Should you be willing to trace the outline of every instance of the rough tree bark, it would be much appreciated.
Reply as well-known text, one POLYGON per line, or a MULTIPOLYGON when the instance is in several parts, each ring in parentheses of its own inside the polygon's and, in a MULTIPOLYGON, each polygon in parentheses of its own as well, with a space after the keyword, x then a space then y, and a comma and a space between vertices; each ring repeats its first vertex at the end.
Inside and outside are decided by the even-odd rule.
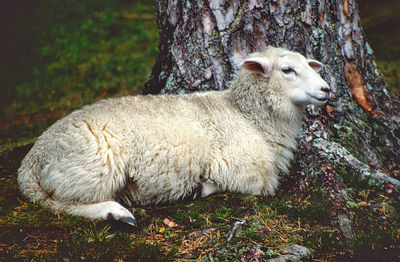
POLYGON ((146 84, 142 94, 171 93, 180 93, 201 90, 221 90, 227 88, 232 77, 237 70, 237 62, 251 52, 261 50, 269 45, 285 47, 321 61, 326 65, 323 76, 335 92, 334 102, 321 109, 312 106, 308 107, 304 123, 304 130, 299 139, 299 148, 291 174, 286 184, 291 193, 301 195, 311 184, 322 187, 334 204, 336 224, 345 238, 352 238, 351 219, 346 203, 348 199, 342 177, 346 173, 364 178, 384 186, 393 197, 398 197, 400 185, 400 104, 398 99, 386 85, 380 72, 374 62, 373 53, 361 28, 356 0, 316 0, 296 1, 274 0, 258 0, 240 1, 216 0, 196 1, 162 0, 155 1, 160 35, 159 55, 150 79, 146 84))

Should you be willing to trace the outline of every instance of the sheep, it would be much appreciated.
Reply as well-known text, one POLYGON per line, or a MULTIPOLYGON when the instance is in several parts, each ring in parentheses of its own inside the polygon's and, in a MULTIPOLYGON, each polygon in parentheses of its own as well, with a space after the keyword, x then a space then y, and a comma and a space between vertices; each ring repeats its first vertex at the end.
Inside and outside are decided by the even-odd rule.
POLYGON ((169 202, 189 197, 205 197, 218 192, 235 192, 265 196, 274 194, 281 173, 287 173, 297 145, 296 138, 301 129, 302 118, 306 104, 323 105, 329 98, 330 87, 317 73, 323 67, 320 62, 306 58, 298 53, 279 48, 269 47, 263 52, 253 53, 241 63, 241 68, 227 90, 203 92, 179 95, 130 96, 102 100, 74 112, 59 120, 42 134, 23 160, 18 171, 18 184, 23 195, 33 202, 37 202, 56 213, 64 212, 91 219, 103 220, 112 219, 136 225, 134 216, 126 207, 169 202))

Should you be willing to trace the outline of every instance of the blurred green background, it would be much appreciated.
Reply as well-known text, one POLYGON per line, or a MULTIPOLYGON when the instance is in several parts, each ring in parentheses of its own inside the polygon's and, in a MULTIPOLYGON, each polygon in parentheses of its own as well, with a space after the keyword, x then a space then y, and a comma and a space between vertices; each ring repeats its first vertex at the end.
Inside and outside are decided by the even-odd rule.
POLYGON ((105 97, 126 95, 138 93, 151 72, 158 52, 158 33, 153 2, 149 0, 138 1, 116 0, 54 0, 50 1, 40 0, 19 0, 7 2, 7 8, 0 8, 0 120, 0 153, 12 148, 32 142, 33 137, 38 135, 53 122, 72 110, 105 97))
POLYGON ((400 73, 400 0, 358 0, 362 25, 368 41, 374 51, 377 64, 384 76, 386 82, 396 93, 400 95, 400 81, 399 77, 400 73))
MULTIPOLYGON (((69 111, 105 97, 126 95, 138 93, 149 75, 157 55, 158 36, 153 1, 147 0, 136 1, 118 0, 106 0, 102 1, 90 0, 54 0, 50 1, 38 0, 18 0, 9 2, 0 9, 0 128, 0 145, 9 142, 18 137, 30 136, 21 126, 35 127, 39 133, 53 121, 69 111)), ((399 93, 400 83, 398 76, 400 69, 400 0, 359 0, 361 20, 369 42, 374 49, 377 63, 383 73, 388 84, 399 93)))
POLYGON ((7 8, 2 8, 0 18, 1 34, 0 49, 1 109, 7 118, 16 113, 30 113, 41 110, 53 110, 79 106, 96 98, 122 93, 130 93, 138 91, 149 75, 157 55, 158 33, 152 1, 100 0, 54 0, 50 1, 38 0, 21 0, 7 3, 7 8))

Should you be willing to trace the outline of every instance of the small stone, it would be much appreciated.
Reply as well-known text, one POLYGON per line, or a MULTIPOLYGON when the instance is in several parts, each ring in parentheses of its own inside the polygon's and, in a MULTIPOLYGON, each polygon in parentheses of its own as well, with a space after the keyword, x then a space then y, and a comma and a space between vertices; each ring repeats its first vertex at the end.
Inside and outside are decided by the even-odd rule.
POLYGON ((275 258, 269 259, 266 261, 271 262, 278 262, 297 261, 302 261, 307 260, 311 258, 311 251, 307 248, 303 246, 297 245, 292 245, 294 246, 289 246, 282 249, 281 255, 275 258))

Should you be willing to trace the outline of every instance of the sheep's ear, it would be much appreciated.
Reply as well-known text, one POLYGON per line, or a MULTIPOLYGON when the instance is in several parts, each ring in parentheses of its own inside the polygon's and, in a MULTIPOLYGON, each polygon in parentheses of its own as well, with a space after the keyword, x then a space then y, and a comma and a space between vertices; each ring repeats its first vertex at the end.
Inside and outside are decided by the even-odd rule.
POLYGON ((316 60, 311 59, 307 59, 308 64, 314 71, 318 72, 322 70, 323 68, 323 64, 320 62, 316 60))
POLYGON ((270 76, 271 70, 272 67, 269 59, 262 57, 255 57, 251 58, 245 59, 241 65, 241 67, 253 72, 262 74, 262 75, 266 76, 270 76))

